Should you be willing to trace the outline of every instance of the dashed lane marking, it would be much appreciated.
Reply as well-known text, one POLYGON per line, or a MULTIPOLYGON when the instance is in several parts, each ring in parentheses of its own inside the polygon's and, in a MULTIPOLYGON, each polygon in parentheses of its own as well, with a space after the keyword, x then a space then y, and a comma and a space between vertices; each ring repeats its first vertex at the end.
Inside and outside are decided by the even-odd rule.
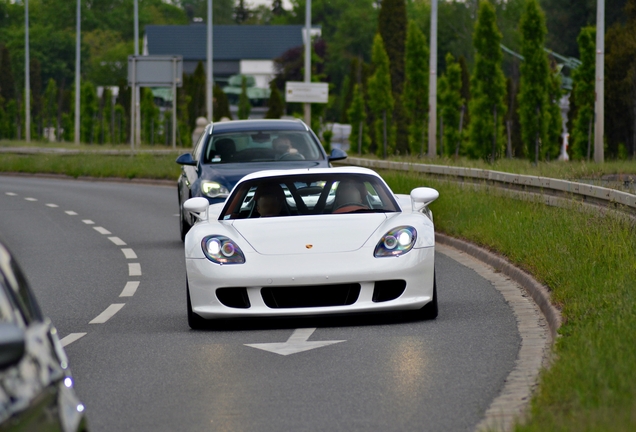
POLYGON ((36 198, 28 197, 27 197, 23 199, 25 199, 25 200, 33 202, 38 201, 36 198))
POLYGON ((119 297, 132 297, 135 293, 140 283, 139 281, 128 281, 122 292, 119 297))
POLYGON ((122 248, 121 250, 127 259, 136 259, 137 257, 137 256, 133 249, 129 248, 122 248))
POLYGON ((89 219, 84 219, 86 220, 82 220, 82 222, 88 225, 93 225, 94 223, 93 221, 89 219))
POLYGON ((120 246, 125 246, 126 244, 125 242, 118 237, 109 237, 107 238, 115 244, 115 245, 120 246))
POLYGON ((116 303, 111 305, 99 315, 91 321, 90 320, 89 324, 101 324, 106 322, 116 314, 120 310, 124 307, 125 303, 116 303))
POLYGON ((61 343, 63 347, 65 347, 74 342, 78 340, 87 334, 88 333, 84 332, 82 333, 72 333, 66 336, 60 340, 61 343))
POLYGON ((9 196, 17 196, 17 194, 12 192, 6 192, 5 194, 9 196))
POLYGON ((112 234, 111 232, 106 229, 102 227, 98 226, 99 227, 93 227, 95 230, 101 234, 106 235, 108 235, 112 234))
POLYGON ((78 214, 74 211, 66 211, 64 212, 68 215, 74 216, 78 214))
POLYGON ((141 276, 142 274, 140 263, 130 263, 128 264, 129 270, 129 276, 141 276))
POLYGON ((60 207, 56 204, 50 203, 47 203, 46 206, 51 208, 55 208, 60 207))

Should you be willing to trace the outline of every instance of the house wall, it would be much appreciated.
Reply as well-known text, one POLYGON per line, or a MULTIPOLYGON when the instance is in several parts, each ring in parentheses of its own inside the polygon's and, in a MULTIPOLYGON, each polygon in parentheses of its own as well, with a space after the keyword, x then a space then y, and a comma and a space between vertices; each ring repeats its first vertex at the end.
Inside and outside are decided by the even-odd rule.
POLYGON ((240 73, 244 75, 250 75, 254 77, 256 81, 256 87, 263 88, 269 88, 269 83, 275 76, 276 72, 273 60, 240 60, 240 73))

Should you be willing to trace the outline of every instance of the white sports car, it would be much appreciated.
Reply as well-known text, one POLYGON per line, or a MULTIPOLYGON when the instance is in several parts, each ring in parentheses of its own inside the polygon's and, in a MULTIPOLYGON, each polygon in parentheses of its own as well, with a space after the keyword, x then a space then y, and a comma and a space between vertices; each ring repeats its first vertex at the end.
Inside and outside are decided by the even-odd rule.
POLYGON ((404 310, 413 310, 424 319, 434 319, 438 312, 434 266, 435 242, 433 218, 428 205, 440 196, 435 189, 422 187, 412 190, 410 195, 395 195, 378 174, 364 167, 329 168, 262 171, 247 175, 236 185, 224 203, 210 205, 205 198, 191 198, 183 206, 198 220, 184 239, 187 277, 187 309, 189 326, 194 329, 205 327, 206 321, 224 318, 332 314, 404 310))

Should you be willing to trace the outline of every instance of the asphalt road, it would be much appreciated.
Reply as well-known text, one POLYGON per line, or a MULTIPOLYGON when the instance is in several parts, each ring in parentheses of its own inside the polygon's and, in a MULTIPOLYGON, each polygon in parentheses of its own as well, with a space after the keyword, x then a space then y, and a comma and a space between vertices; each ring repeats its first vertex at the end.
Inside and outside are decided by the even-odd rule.
POLYGON ((400 314, 343 319, 254 320, 207 331, 191 331, 186 322, 184 257, 178 231, 176 187, 0 176, 0 232, 24 270, 45 313, 52 319, 62 337, 78 338, 66 346, 79 395, 86 406, 91 431, 265 431, 298 430, 473 431, 514 365, 521 341, 512 311, 491 284, 471 270, 439 253, 436 265, 440 313, 436 321, 416 322, 400 314), (253 348, 246 344, 286 342, 298 328, 315 328, 309 341, 345 341, 286 356, 253 348))

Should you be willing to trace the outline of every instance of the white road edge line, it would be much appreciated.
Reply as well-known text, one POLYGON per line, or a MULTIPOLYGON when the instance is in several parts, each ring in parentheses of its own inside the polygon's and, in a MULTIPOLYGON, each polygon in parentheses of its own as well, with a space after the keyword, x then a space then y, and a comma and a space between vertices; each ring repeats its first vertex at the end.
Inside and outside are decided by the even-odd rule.
POLYGON ((129 276, 141 276, 142 274, 141 267, 140 263, 130 263, 128 264, 129 272, 129 276))
POLYGON ((135 293, 140 283, 139 281, 128 281, 125 286, 119 297, 132 297, 135 293))
POLYGON ((106 229, 102 227, 98 226, 99 227, 93 227, 94 229, 95 230, 101 234, 105 235, 109 235, 112 234, 111 232, 106 229))
POLYGON ((125 242, 118 237, 109 237, 107 238, 115 244, 115 245, 120 246, 125 246, 126 244, 125 242))
POLYGON ((87 333, 83 332, 85 333, 72 333, 66 336, 60 340, 62 346, 65 347, 78 340, 87 334, 87 333))
POLYGON ((137 257, 137 256, 133 249, 129 248, 122 248, 121 250, 127 259, 136 259, 137 257))
POLYGON ((120 310, 121 310, 126 303, 116 303, 111 305, 99 315, 88 323, 91 324, 101 324, 106 322, 120 310))

